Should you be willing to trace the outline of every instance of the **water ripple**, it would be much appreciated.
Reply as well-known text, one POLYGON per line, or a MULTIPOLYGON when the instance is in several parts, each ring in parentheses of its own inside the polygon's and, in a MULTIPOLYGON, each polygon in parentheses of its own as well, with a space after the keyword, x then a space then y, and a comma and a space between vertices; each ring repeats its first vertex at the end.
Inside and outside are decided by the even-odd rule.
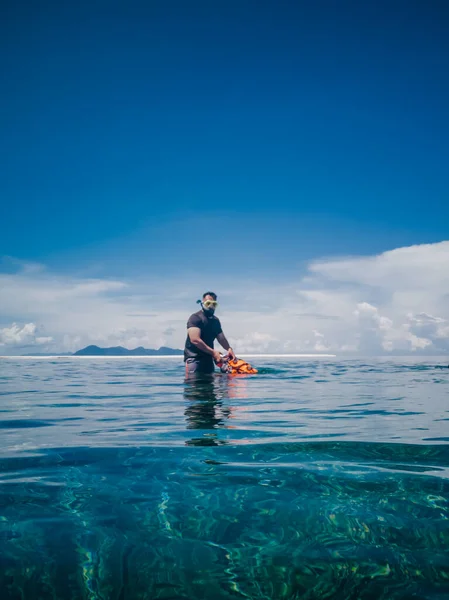
POLYGON ((204 382, 183 382, 183 364, 171 361, 82 361, 65 359, 46 361, 2 361, 0 383, 0 428, 3 433, 0 455, 0 597, 6 600, 47 598, 180 600, 248 598, 366 600, 442 599, 449 597, 449 441, 447 429, 449 370, 435 369, 442 364, 400 360, 354 361, 259 361, 260 375, 247 378, 216 377, 204 382))

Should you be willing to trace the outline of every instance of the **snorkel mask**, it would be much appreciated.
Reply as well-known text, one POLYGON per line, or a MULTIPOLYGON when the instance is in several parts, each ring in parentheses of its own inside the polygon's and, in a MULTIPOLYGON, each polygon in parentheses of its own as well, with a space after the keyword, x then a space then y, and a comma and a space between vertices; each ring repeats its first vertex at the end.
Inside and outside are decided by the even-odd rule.
POLYGON ((197 304, 200 304, 202 308, 206 315, 211 316, 214 314, 215 310, 219 303, 215 300, 205 300, 204 302, 201 300, 197 300, 197 304))

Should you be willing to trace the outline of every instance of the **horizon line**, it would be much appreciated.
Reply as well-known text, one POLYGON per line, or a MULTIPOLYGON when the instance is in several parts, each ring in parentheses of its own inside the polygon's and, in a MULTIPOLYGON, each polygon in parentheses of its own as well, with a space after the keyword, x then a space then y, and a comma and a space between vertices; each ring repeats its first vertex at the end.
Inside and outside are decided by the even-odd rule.
MULTIPOLYGON (((183 358, 183 355, 179 354, 175 355, 95 355, 58 355, 53 355, 48 356, 36 355, 10 355, 0 356, 0 359, 35 359, 48 360, 57 358, 60 359, 156 359, 169 358, 173 359, 178 358, 183 358)), ((334 354, 262 354, 244 353, 238 355, 243 358, 333 358, 337 356, 334 354)))

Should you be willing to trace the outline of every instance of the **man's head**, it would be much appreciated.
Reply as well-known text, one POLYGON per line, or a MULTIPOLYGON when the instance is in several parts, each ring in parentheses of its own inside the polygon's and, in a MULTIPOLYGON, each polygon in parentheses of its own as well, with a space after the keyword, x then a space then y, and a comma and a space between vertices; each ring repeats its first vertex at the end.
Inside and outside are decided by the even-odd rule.
POLYGON ((217 295, 213 292, 209 292, 204 293, 202 297, 202 303, 201 303, 203 311, 208 315, 213 315, 218 304, 217 301, 217 295))

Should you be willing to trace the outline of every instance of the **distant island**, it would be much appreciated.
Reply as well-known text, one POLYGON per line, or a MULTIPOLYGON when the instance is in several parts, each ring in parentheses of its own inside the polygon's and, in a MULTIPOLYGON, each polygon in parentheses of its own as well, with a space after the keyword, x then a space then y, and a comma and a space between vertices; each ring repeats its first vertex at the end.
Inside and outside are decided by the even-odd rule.
POLYGON ((73 356, 156 356, 181 355, 183 354, 183 350, 166 347, 161 347, 157 350, 153 349, 147 349, 143 347, 139 347, 130 350, 121 346, 104 348, 94 345, 90 345, 74 353, 73 356))

